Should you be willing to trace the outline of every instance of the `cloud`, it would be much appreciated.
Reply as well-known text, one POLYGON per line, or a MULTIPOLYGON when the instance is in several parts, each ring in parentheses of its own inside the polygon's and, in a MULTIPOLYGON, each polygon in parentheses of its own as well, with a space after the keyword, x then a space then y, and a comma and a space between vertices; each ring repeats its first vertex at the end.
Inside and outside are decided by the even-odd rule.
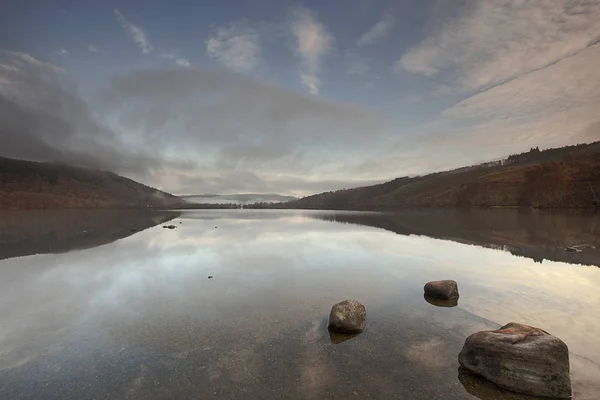
POLYGON ((200 69, 193 70, 173 69, 139 70, 113 79, 105 96, 105 104, 119 114, 121 121, 131 129, 137 127, 147 132, 160 131, 174 121, 182 125, 179 134, 206 144, 213 140, 223 144, 237 144, 240 140, 283 139, 312 146, 313 139, 344 138, 349 144, 370 132, 374 134, 383 127, 383 117, 350 103, 335 102, 289 91, 282 87, 224 71, 200 69))
MULTIPOLYGON (((329 101, 318 97, 292 92, 278 86, 261 82, 246 76, 225 71, 224 70, 189 69, 140 70, 114 78, 105 94, 100 112, 112 121, 115 130, 140 133, 139 141, 149 148, 197 161, 200 181, 213 182, 199 187, 194 191, 218 190, 250 188, 251 182, 266 181, 259 186, 275 190, 277 182, 297 183, 296 191, 311 186, 312 182, 336 179, 341 180, 339 171, 359 153, 365 153, 365 142, 377 145, 385 132, 386 122, 380 115, 352 104, 329 101), (252 171, 259 179, 242 179, 239 171, 252 171)), ((186 192, 173 176, 168 186, 178 192, 186 192)), ((346 177, 348 181, 361 178, 354 175, 346 177)), ((179 171, 185 175, 194 175, 190 172, 179 171)))
POLYGON ((0 70, 12 72, 20 72, 20 71, 16 66, 9 64, 0 64, 0 70))
POLYGON ((233 70, 239 72, 245 72, 251 70, 259 63, 261 50, 258 31, 245 25, 244 23, 234 23, 227 26, 217 28, 212 36, 205 41, 207 55, 215 59, 220 63, 233 70))
POLYGON ((97 119, 85 101, 66 85, 61 83, 56 74, 63 71, 24 53, 10 52, 3 51, 0 55, 1 64, 12 65, 25 59, 28 64, 28 69, 0 69, 0 140, 0 156, 39 161, 55 161, 147 177, 167 166, 182 166, 183 162, 170 162, 167 158, 146 152, 142 147, 135 150, 125 144, 118 135, 97 119))
POLYGON ((456 12, 457 16, 449 18, 440 24, 440 28, 414 47, 407 50, 396 64, 399 68, 428 76, 440 75, 452 82, 458 91, 473 91, 488 88, 551 65, 562 59, 576 54, 600 39, 600 2, 584 0, 527 1, 517 0, 499 0, 495 1, 470 1, 456 12))
POLYGON ((379 21, 358 39, 357 44, 359 46, 365 46, 373 44, 377 40, 383 37, 389 33, 393 27, 395 22, 393 16, 388 13, 384 13, 379 21))
POLYGON ((41 61, 34 57, 26 53, 14 51, 4 50, 0 50, 0 55, 2 55, 18 66, 22 65, 24 63, 32 67, 36 67, 53 72, 58 73, 63 73, 66 71, 62 68, 52 64, 41 61))
POLYGON ((166 53, 164 54, 163 54, 162 58, 172 60, 179 66, 187 68, 191 67, 191 65, 190 61, 185 58, 179 57, 177 54, 173 53, 166 53))
POLYGON ((440 167, 456 166, 474 161, 498 158, 536 146, 546 148, 599 140, 600 116, 597 111, 600 107, 600 57, 600 45, 594 45, 570 57, 565 58, 545 68, 534 71, 469 97, 447 108, 430 128, 431 133, 421 138, 423 145, 437 148, 437 153, 446 155, 435 161, 444 164, 440 167), (467 161, 464 155, 467 144, 469 149, 477 148, 477 159, 472 155, 467 161))
POLYGON ((371 185, 380 181, 372 180, 348 179, 304 179, 300 177, 289 176, 274 176, 267 174, 258 174, 248 171, 235 171, 229 172, 201 173, 181 176, 180 185, 175 193, 218 193, 222 194, 245 193, 281 193, 300 196, 328 191, 371 185))
POLYGON ((309 89, 310 93, 315 94, 319 93, 320 82, 318 75, 321 69, 321 58, 332 50, 334 39, 329 33, 326 27, 318 21, 316 15, 313 11, 303 7, 298 7, 292 10, 292 24, 291 29, 297 43, 295 50, 303 62, 300 71, 300 77, 301 83, 309 89))
POLYGON ((66 49, 62 48, 56 53, 59 55, 63 57, 69 57, 70 55, 70 54, 66 49))
POLYGON ((95 44, 90 44, 87 49, 88 49, 89 52, 94 53, 100 54, 104 54, 106 52, 101 48, 100 47, 93 45, 95 44))
POLYGON ((129 34, 134 42, 139 46, 144 54, 149 53, 153 51, 153 46, 149 41, 145 32, 142 28, 128 21, 122 13, 118 9, 114 9, 115 16, 122 26, 129 34))

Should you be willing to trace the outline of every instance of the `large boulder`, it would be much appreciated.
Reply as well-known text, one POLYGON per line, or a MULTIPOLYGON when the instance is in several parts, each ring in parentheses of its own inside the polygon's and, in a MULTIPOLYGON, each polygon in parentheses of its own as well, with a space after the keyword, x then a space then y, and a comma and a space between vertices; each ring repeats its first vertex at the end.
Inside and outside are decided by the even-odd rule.
POLYGON ((365 328, 366 320, 366 310, 365 306, 357 301, 351 300, 346 300, 334 305, 330 313, 328 328, 332 331, 336 332, 349 334, 362 332, 365 328))
POLYGON ((444 300, 458 299, 459 297, 458 287, 456 281, 452 280, 442 280, 440 281, 432 281, 427 283, 424 287, 424 291, 426 295, 436 298, 444 300))
POLYGON ((478 332, 468 337, 459 356, 460 365, 472 372, 483 377, 501 387, 512 391, 537 396, 542 396, 556 398, 571 398, 571 389, 568 347, 563 341, 538 328, 511 322, 497 330, 478 332))

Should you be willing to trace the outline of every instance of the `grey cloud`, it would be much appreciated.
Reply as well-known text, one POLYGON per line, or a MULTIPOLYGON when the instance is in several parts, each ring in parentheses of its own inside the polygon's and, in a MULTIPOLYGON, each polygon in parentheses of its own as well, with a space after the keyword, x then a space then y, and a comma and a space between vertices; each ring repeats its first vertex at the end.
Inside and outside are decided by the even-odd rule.
MULTIPOLYGON (((115 129, 131 132, 139 132, 145 144, 157 150, 168 149, 172 153, 185 154, 197 161, 205 173, 204 178, 192 185, 169 183, 175 192, 199 192, 243 190, 256 192, 307 191, 316 185, 297 178, 308 172, 327 180, 328 176, 351 180, 353 176, 340 171, 340 166, 350 162, 356 152, 381 141, 386 131, 387 121, 376 113, 352 104, 330 101, 306 94, 302 94, 224 70, 196 69, 159 69, 136 71, 113 79, 102 97, 102 112, 112 117, 115 129), (253 175, 242 176, 240 171, 251 171, 262 179, 255 179, 253 175)), ((332 186, 320 185, 319 188, 328 189, 332 186)))
POLYGON ((395 21, 392 15, 388 13, 384 13, 379 21, 374 25, 365 33, 358 39, 357 44, 359 46, 364 46, 373 44, 377 40, 383 37, 390 32, 394 25, 395 21))
POLYGON ((300 196, 327 191, 365 186, 380 182, 382 180, 328 179, 311 180, 298 177, 289 176, 281 177, 268 177, 260 176, 255 173, 246 171, 232 171, 210 176, 181 176, 180 185, 175 192, 179 194, 214 193, 222 194, 255 192, 260 193, 287 193, 300 196))
POLYGON ((592 123, 577 136, 577 142, 592 142, 600 140, 600 120, 592 123))
POLYGON ((177 149, 196 148, 198 152, 216 151, 223 158, 239 161, 260 159, 265 160, 277 160, 328 145, 359 146, 367 140, 376 140, 384 130, 385 122, 380 116, 355 105, 329 101, 311 96, 293 92, 240 75, 218 70, 179 70, 166 69, 137 71, 114 79, 104 96, 103 107, 105 112, 113 116, 124 129, 144 132, 145 140, 156 146, 170 145, 177 149))
POLYGON ((57 69, 26 54, 5 52, 2 61, 13 68, 0 68, 0 144, 0 156, 40 161, 62 162, 74 165, 109 170, 121 173, 130 173, 148 177, 155 171, 167 166, 190 166, 182 162, 169 162, 142 151, 133 151, 126 148, 116 134, 96 119, 86 102, 73 90, 53 73, 57 69), (15 63, 21 65, 23 60, 29 60, 27 68, 16 68, 15 63))
POLYGON ((469 92, 503 83, 548 66, 593 45, 600 36, 600 28, 597 22, 600 15, 600 2, 584 0, 524 1, 509 0, 482 1, 469 0, 458 6, 450 2, 441 7, 447 17, 433 33, 416 46, 407 50, 396 65, 409 71, 429 76, 445 73, 451 81, 456 90, 469 92), (449 10, 450 6, 457 11, 449 10))
POLYGON ((114 13, 117 20, 128 33, 133 41, 138 45, 144 54, 152 52, 154 49, 147 36, 145 31, 139 26, 132 23, 128 20, 125 17, 118 9, 114 9, 114 13))
POLYGON ((77 165, 111 170, 171 191, 180 193, 253 191, 258 192, 308 193, 358 185, 363 177, 344 170, 367 145, 371 149, 385 139, 387 123, 381 116, 367 109, 348 103, 337 102, 291 91, 241 75, 221 70, 175 68, 137 71, 115 77, 92 103, 87 103, 65 82, 67 78, 56 69, 39 61, 26 63, 22 56, 8 55, 0 60, 0 70, 2 115, 0 156, 46 161, 58 161, 77 165), (193 177, 191 181, 185 181, 185 175, 193 177), (17 69, 15 60, 22 63, 17 69))
POLYGON ((238 72, 244 72, 253 69, 260 61, 261 48, 258 30, 248 26, 247 22, 244 21, 238 22, 216 29, 213 36, 206 40, 206 51, 210 58, 214 58, 224 65, 238 72))

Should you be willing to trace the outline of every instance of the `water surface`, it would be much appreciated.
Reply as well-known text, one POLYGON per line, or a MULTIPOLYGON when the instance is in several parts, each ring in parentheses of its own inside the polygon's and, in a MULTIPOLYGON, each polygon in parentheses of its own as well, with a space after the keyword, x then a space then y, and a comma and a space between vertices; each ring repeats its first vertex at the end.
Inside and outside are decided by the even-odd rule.
POLYGON ((563 247, 584 241, 599 247, 598 216, 500 213, 407 213, 400 215, 290 211, 224 210, 130 215, 74 212, 60 215, 45 212, 0 214, 0 399, 179 399, 188 398, 309 399, 338 398, 377 399, 532 399, 503 391, 458 370, 457 356, 467 335, 514 321, 538 326, 563 339, 570 348, 574 399, 597 399, 600 392, 600 274, 597 249, 567 255, 563 247), (356 337, 329 336, 325 323, 332 304, 348 298, 360 301, 367 306, 367 330, 356 337), (457 307, 439 307, 423 299, 423 283, 439 279, 457 279, 461 293, 457 307), (174 230, 161 228, 166 221, 177 226, 174 230))

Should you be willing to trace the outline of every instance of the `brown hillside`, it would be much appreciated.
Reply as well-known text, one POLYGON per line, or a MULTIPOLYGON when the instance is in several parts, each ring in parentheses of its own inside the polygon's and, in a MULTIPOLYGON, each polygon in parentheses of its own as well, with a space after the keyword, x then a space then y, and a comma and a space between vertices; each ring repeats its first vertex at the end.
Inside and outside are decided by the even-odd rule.
POLYGON ((323 193, 285 204, 292 208, 357 209, 389 209, 407 207, 522 207, 545 208, 594 208, 600 205, 600 141, 592 144, 581 145, 543 151, 534 148, 529 152, 511 156, 505 160, 412 178, 405 177, 381 184, 367 187, 323 193))
POLYGON ((65 165, 0 158, 0 209, 56 209, 79 208, 153 208, 174 207, 182 203, 182 199, 110 172, 74 167, 65 165))

